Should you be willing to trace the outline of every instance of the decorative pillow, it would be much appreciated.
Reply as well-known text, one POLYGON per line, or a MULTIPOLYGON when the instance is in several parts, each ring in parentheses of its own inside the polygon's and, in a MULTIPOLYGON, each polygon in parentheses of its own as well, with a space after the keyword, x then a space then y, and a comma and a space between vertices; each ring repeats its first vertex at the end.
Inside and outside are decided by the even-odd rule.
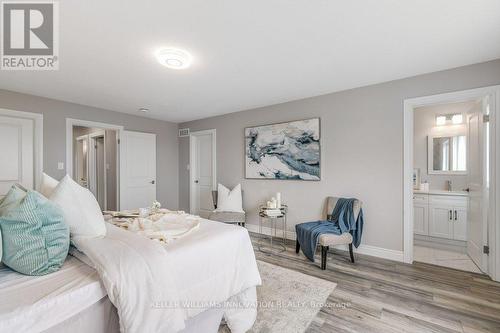
MULTIPOLYGON (((10 210, 19 206, 26 195, 26 191, 17 184, 14 184, 4 198, 0 199, 0 217, 6 213, 10 210)), ((0 230, 0 263, 2 258, 2 242, 1 227, 0 230)))
POLYGON ((0 217, 0 226, 3 238, 3 263, 18 272, 29 275, 44 275, 59 270, 66 258, 69 248, 69 228, 64 222, 62 213, 57 206, 40 194, 34 191, 28 191, 20 205, 11 209, 7 213, 0 217))
POLYGON ((242 206, 242 201, 241 184, 239 184, 232 189, 231 191, 222 184, 218 184, 217 203, 217 207, 216 212, 235 212, 244 213, 242 206))
POLYGON ((58 205, 61 209, 66 223, 70 229, 71 237, 100 237, 105 236, 106 232, 105 222, 98 203, 93 194, 87 189, 79 185, 70 176, 66 175, 57 186, 50 197, 51 201, 58 205))
POLYGON ((42 176, 40 189, 40 193, 46 197, 47 198, 49 198, 59 183, 57 180, 51 177, 45 173, 43 173, 42 176))
POLYGON ((21 187, 17 183, 10 188, 10 189, 6 196, 0 200, 0 216, 4 215, 5 214, 10 210, 19 206, 26 195, 26 190, 21 187))

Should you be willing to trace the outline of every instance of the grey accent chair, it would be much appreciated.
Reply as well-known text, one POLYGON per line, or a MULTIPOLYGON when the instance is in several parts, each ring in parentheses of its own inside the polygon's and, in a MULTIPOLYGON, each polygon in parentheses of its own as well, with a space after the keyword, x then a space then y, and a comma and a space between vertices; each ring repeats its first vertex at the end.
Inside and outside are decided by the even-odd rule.
MULTIPOLYGON (((324 234, 320 235, 318 242, 321 247, 321 269, 326 270, 327 255, 330 246, 344 245, 348 245, 350 256, 351 262, 354 263, 353 247, 352 243, 354 239, 350 233, 344 233, 340 235, 330 234, 324 234)), ((327 197, 326 202, 323 213, 322 219, 329 220, 333 217, 331 215, 336 205, 339 198, 337 197, 327 197)), ((354 215, 354 219, 356 220, 360 212, 362 206, 362 202, 360 200, 356 199, 353 205, 354 215)), ((300 249, 300 244, 296 240, 296 253, 299 253, 300 249)))
MULTIPOLYGON (((208 218, 210 220, 222 222, 224 223, 235 224, 245 227, 246 217, 246 213, 232 212, 219 212, 213 211, 208 218)), ((218 191, 212 191, 212 197, 214 208, 215 210, 217 207, 218 191)), ((243 190, 242 195, 243 197, 243 190)))

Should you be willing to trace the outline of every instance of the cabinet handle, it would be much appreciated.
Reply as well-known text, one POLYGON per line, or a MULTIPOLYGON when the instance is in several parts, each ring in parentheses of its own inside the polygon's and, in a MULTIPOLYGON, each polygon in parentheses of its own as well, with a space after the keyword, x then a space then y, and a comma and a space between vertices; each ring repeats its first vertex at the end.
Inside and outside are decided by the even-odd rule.
POLYGON ((452 214, 452 210, 449 210, 449 220, 453 220, 452 214))
POLYGON ((457 221, 457 212, 455 209, 454 214, 454 220, 457 221))

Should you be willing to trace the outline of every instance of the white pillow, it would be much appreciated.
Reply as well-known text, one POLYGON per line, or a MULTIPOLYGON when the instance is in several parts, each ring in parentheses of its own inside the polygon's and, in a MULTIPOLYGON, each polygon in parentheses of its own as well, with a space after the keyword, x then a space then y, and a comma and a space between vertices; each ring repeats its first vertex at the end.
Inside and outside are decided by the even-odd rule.
POLYGON ((47 198, 49 198, 59 183, 57 180, 51 177, 45 173, 43 173, 42 176, 40 188, 40 193, 47 198))
POLYGON ((242 201, 241 184, 239 184, 230 191, 229 189, 222 185, 218 183, 218 188, 217 207, 216 212, 235 212, 244 213, 242 206, 242 201))
POLYGON ((93 194, 87 189, 79 185, 70 176, 66 175, 57 186, 50 197, 50 200, 58 205, 62 210, 65 221, 70 229, 70 233, 72 237, 98 237, 105 236, 106 230, 104 219, 98 203, 93 194))

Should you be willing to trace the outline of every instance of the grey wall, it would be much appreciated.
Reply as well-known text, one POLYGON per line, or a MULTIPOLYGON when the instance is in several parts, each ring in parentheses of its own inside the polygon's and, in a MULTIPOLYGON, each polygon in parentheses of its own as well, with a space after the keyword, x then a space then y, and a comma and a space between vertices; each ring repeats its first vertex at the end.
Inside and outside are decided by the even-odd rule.
POLYGON ((43 122, 44 128, 43 132, 44 148, 43 156, 44 172, 59 180, 66 174, 66 170, 57 170, 57 162, 66 162, 65 150, 66 118, 70 118, 107 123, 124 126, 126 130, 139 131, 157 134, 157 198, 166 208, 177 209, 178 205, 178 151, 177 124, 168 122, 144 118, 97 108, 29 95, 0 90, 0 108, 43 114, 43 122))
MULTIPOLYGON (((325 196, 332 195, 360 198, 364 203, 365 223, 364 244, 402 251, 403 240, 403 99, 500 84, 500 59, 494 61, 355 89, 297 101, 180 124, 179 127, 188 127, 193 131, 215 128, 217 132, 217 181, 232 187, 240 182, 245 192, 244 206, 249 215, 248 223, 257 224, 257 207, 277 191, 282 192, 284 201, 290 206, 289 229, 293 230, 294 224, 319 218, 325 196), (244 143, 243 132, 245 127, 306 118, 321 116, 322 180, 318 182, 248 180, 244 179, 244 143)), ((188 138, 181 138, 179 149, 179 193, 181 209, 189 210, 189 142, 188 138)))
POLYGON ((428 174, 428 169, 427 165, 428 161, 428 136, 455 135, 467 135, 466 117, 466 113, 475 107, 477 102, 473 101, 416 108, 414 112, 414 167, 420 169, 421 175, 421 181, 428 181, 431 189, 446 190, 446 180, 452 180, 452 190, 461 190, 467 187, 467 175, 440 175, 428 174), (460 125, 455 125, 435 126, 435 119, 437 115, 450 114, 456 113, 462 113, 464 117, 464 123, 460 125))

